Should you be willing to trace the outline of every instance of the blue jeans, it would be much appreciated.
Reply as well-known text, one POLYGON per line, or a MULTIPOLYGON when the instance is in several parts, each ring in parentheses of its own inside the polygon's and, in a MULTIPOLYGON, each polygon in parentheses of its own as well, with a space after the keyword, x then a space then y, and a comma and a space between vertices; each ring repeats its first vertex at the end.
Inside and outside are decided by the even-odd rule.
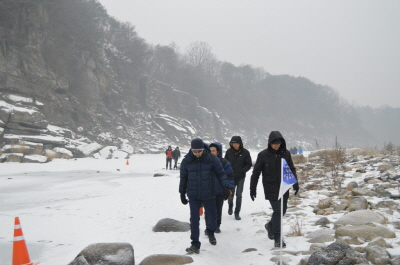
POLYGON ((189 198, 190 214, 190 223, 191 235, 190 237, 192 241, 190 245, 200 248, 201 244, 199 240, 199 236, 200 232, 199 228, 200 222, 200 218, 199 211, 201 206, 204 206, 205 211, 207 214, 207 232, 209 236, 214 236, 215 231, 217 227, 217 216, 216 203, 215 199, 203 200, 198 200, 189 198))

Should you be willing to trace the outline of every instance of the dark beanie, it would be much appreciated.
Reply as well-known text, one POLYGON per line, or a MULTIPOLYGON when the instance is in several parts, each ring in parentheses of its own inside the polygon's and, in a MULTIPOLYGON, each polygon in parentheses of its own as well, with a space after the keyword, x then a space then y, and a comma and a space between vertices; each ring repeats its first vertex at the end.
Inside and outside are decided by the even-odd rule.
POLYGON ((204 149, 204 146, 203 142, 200 138, 196 138, 192 140, 191 143, 191 149, 204 149))

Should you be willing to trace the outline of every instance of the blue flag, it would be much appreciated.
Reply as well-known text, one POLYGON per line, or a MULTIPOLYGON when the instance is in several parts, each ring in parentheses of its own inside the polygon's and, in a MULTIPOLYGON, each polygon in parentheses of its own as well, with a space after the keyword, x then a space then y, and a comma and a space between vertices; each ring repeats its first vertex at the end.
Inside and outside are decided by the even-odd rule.
POLYGON ((297 181, 289 166, 284 158, 282 158, 281 165, 281 183, 279 193, 278 200, 289 190, 291 186, 297 182, 297 181))

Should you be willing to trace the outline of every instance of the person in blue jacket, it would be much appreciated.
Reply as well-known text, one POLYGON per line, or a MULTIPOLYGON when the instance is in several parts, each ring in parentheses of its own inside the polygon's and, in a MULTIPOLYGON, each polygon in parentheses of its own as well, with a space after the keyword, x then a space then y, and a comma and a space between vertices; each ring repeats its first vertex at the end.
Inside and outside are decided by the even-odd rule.
MULTIPOLYGON (((210 143, 209 148, 212 154, 219 158, 221 162, 228 180, 230 186, 230 190, 233 190, 235 185, 233 171, 231 165, 229 161, 222 157, 222 144, 218 142, 215 142, 211 144, 210 143)), ((215 176, 215 174, 213 174, 214 176, 216 193, 216 197, 217 219, 217 224, 216 233, 220 233, 221 232, 220 228, 221 222, 222 212, 224 201, 224 191, 218 180, 215 176)), ((207 211, 205 214, 205 219, 207 223, 207 211)), ((206 228, 205 233, 207 236, 207 230, 206 228)))
POLYGON ((201 206, 204 206, 207 216, 207 233, 211 244, 215 246, 217 242, 214 234, 217 227, 217 214, 215 198, 216 193, 215 188, 214 174, 224 190, 225 199, 229 198, 230 190, 230 186, 221 162, 218 158, 211 154, 208 146, 199 138, 196 138, 191 141, 191 149, 185 156, 181 163, 179 191, 182 203, 186 205, 189 201, 190 210, 191 246, 185 250, 190 254, 199 254, 201 245, 199 238, 199 226, 200 218, 199 211, 201 206), (186 193, 189 200, 186 197, 186 193))

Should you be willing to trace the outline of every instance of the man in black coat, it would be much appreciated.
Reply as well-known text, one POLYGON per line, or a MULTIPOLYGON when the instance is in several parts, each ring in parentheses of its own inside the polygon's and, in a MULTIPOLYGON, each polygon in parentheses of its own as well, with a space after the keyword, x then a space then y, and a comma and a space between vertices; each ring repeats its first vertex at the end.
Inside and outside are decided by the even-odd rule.
MULTIPOLYGON (((273 210, 272 219, 264 226, 268 232, 268 238, 275 241, 275 247, 280 247, 281 227, 281 200, 278 200, 279 193, 281 182, 281 158, 285 159, 293 174, 297 180, 296 170, 293 163, 290 152, 286 148, 286 142, 279 131, 272 131, 269 136, 268 143, 268 148, 259 153, 252 173, 250 187, 250 196, 253 201, 256 196, 256 191, 260 173, 262 173, 262 183, 263 183, 265 199, 269 201, 273 210)), ((289 195, 289 190, 283 196, 283 216, 286 212, 289 195)), ((296 196, 299 190, 299 184, 295 183, 293 187, 296 196)), ((284 241, 282 247, 286 247, 284 241)))
MULTIPOLYGON (((236 193, 236 206, 234 211, 236 220, 241 220, 241 217, 239 215, 241 209, 243 188, 246 175, 246 172, 249 171, 252 166, 252 160, 249 151, 243 147, 243 143, 240 136, 232 136, 230 143, 230 148, 225 152, 225 157, 231 164, 233 170, 234 178, 236 193)), ((233 195, 228 201, 229 206, 228 213, 231 216, 233 212, 233 195)))
POLYGON ((174 162, 174 169, 178 169, 177 164, 178 161, 181 155, 179 148, 180 147, 176 147, 174 151, 172 153, 173 158, 174 162))

